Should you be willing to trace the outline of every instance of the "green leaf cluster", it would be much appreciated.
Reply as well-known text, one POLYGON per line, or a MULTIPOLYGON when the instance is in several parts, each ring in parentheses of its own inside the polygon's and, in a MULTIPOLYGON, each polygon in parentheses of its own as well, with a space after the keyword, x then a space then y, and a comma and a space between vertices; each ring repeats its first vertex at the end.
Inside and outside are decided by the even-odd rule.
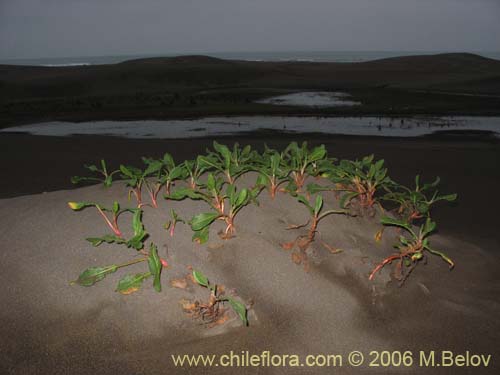
POLYGON ((118 170, 112 171, 113 172, 108 172, 105 160, 101 159, 100 163, 100 167, 96 165, 84 165, 84 169, 85 168, 97 176, 75 176, 71 177, 71 181, 73 184, 77 184, 81 182, 99 182, 103 183, 103 186, 107 188, 111 186, 113 181, 113 175, 119 172, 118 170))
POLYGON ((341 207, 346 208, 353 199, 357 198, 362 200, 366 205, 371 207, 376 200, 376 193, 382 188, 392 183, 387 173, 387 168, 384 167, 384 159, 374 161, 374 154, 366 156, 360 160, 341 160, 337 165, 333 165, 322 174, 335 184, 335 190, 343 192, 340 202, 341 207))
POLYGON ((412 225, 403 220, 393 218, 386 216, 381 218, 382 224, 388 226, 395 226, 404 229, 408 236, 401 235, 399 238, 399 244, 395 246, 403 256, 404 260, 406 266, 410 266, 414 263, 423 259, 423 252, 427 251, 442 258, 446 262, 448 263, 450 268, 454 268, 454 262, 445 254, 432 248, 428 237, 437 229, 437 224, 428 217, 422 225, 416 231, 412 226, 412 225))
POLYGON ((421 184, 419 174, 415 178, 415 188, 409 188, 403 185, 394 182, 386 187, 387 193, 381 198, 385 201, 393 202, 399 205, 398 213, 406 222, 410 223, 418 219, 431 217, 431 209, 435 203, 441 201, 454 202, 457 198, 457 194, 440 195, 438 188, 441 179, 438 177, 431 183, 427 183, 421 184))
POLYGON ((214 151, 208 150, 208 155, 200 158, 202 165, 207 169, 213 169, 224 174, 227 184, 234 184, 237 178, 246 172, 252 170, 257 154, 249 145, 242 148, 241 149, 238 143, 235 143, 232 150, 226 146, 214 141, 213 144, 214 151))
MULTIPOLYGON (((103 159, 99 165, 84 165, 94 176, 71 178, 74 183, 82 181, 100 181, 107 187, 111 186, 114 177, 118 172, 140 201, 142 188, 147 189, 154 207, 160 190, 165 187, 165 199, 176 200, 190 199, 204 201, 208 207, 206 211, 194 215, 188 223, 193 231, 193 241, 204 243, 208 240, 211 225, 217 220, 225 221, 227 238, 231 237, 235 217, 246 206, 252 203, 259 204, 257 199, 262 189, 267 189, 273 198, 278 191, 288 192, 306 207, 313 220, 310 230, 313 238, 319 220, 330 214, 347 214, 346 208, 355 200, 365 207, 372 207, 376 202, 384 213, 381 202, 399 206, 397 218, 384 216, 381 223, 385 226, 395 226, 404 229, 404 235, 400 235, 396 247, 399 251, 386 260, 398 259, 410 268, 424 259, 427 253, 439 256, 453 268, 453 262, 447 255, 432 248, 429 239, 436 229, 436 223, 431 220, 431 211, 436 202, 457 200, 456 194, 441 195, 438 190, 439 178, 431 183, 422 183, 418 175, 415 179, 415 186, 410 188, 397 183, 390 178, 383 160, 376 160, 373 154, 358 160, 339 160, 328 156, 325 146, 309 147, 307 143, 292 142, 281 152, 265 146, 263 153, 258 153, 249 146, 241 147, 236 143, 231 147, 213 141, 213 149, 193 159, 177 164, 168 152, 160 158, 142 158, 143 168, 121 165, 119 170, 109 172, 103 159), (341 210, 330 210, 324 208, 323 192, 339 195, 341 210), (254 186, 237 186, 240 177, 249 172, 257 173, 257 179, 254 186), (308 183, 311 177, 322 179, 321 183, 308 183), (179 186, 171 190, 176 181, 185 181, 179 186)), ((162 264, 156 245, 151 244, 148 253, 143 249, 148 235, 142 222, 142 202, 137 209, 121 208, 117 201, 107 209, 96 202, 68 202, 71 209, 77 211, 90 207, 96 208, 114 233, 86 239, 94 246, 112 242, 137 251, 147 256, 124 264, 87 268, 73 283, 85 286, 92 286, 123 267, 142 262, 147 262, 147 271, 129 274, 120 279, 116 290, 123 294, 129 294, 139 289, 147 279, 151 278, 154 289, 160 293, 162 264), (118 227, 118 217, 125 212, 131 213, 132 236, 125 239, 118 227)), ((228 302, 244 323, 248 324, 246 307, 234 298, 218 296, 220 302, 228 302)), ((193 278, 200 285, 209 289, 216 295, 218 290, 200 271, 193 271, 193 278)), ((174 210, 170 209, 171 219, 166 227, 171 229, 171 234, 176 223, 182 220, 174 210)))
POLYGON ((144 246, 144 242, 148 235, 146 231, 142 222, 142 209, 128 209, 120 210, 119 206, 116 201, 112 211, 117 215, 122 212, 129 212, 133 213, 132 220, 132 225, 133 235, 130 239, 126 239, 122 237, 115 235, 104 235, 100 237, 90 237, 85 240, 89 241, 95 248, 103 243, 112 244, 110 243, 123 244, 128 248, 133 248, 137 250, 141 250, 144 246))
POLYGON ((283 152, 283 159, 285 164, 290 171, 289 180, 286 190, 293 194, 300 191, 305 182, 307 175, 312 176, 318 176, 324 167, 324 163, 328 163, 326 147, 322 145, 309 149, 307 142, 303 142, 300 147, 297 142, 291 142, 283 152))
POLYGON ((147 261, 148 265, 148 271, 140 273, 126 275, 119 280, 116 291, 125 294, 130 294, 138 290, 142 285, 144 280, 150 277, 153 277, 153 287, 157 292, 161 292, 161 279, 162 265, 158 253, 156 245, 151 243, 149 254, 146 258, 135 259, 129 262, 117 265, 112 265, 101 267, 91 267, 83 271, 76 280, 71 283, 89 287, 104 279, 108 275, 115 273, 118 269, 130 266, 138 263, 147 261))

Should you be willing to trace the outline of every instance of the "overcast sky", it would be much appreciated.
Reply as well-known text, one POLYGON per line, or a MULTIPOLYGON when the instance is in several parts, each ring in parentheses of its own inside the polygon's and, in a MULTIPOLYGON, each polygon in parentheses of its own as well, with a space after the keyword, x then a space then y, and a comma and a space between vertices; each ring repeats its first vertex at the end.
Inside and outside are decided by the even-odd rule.
POLYGON ((0 59, 156 53, 161 54, 242 51, 337 50, 341 51, 366 50, 449 51, 500 51, 500 0, 0 0, 0 59))

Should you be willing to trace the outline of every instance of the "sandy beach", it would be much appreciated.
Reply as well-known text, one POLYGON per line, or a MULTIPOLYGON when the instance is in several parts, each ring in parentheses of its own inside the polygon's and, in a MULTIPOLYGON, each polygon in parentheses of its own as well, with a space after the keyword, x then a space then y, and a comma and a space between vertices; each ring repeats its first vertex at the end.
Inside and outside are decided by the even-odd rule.
MULTIPOLYGON (((396 233, 388 230, 378 245, 373 236, 380 227, 377 218, 330 216, 320 226, 321 240, 345 251, 331 255, 318 241, 313 243, 309 273, 292 262, 290 254, 279 246, 302 232, 286 230, 287 225, 305 222, 308 213, 290 196, 282 194, 274 201, 262 193, 259 207, 248 205, 237 219, 237 237, 223 242, 214 232, 206 245, 193 244, 189 227, 180 223, 172 240, 160 224, 168 220, 168 208, 174 208, 186 219, 203 209, 203 203, 191 201, 175 202, 161 200, 159 209, 144 208, 144 225, 170 266, 163 271, 163 291, 157 294, 146 281, 147 288, 127 297, 114 292, 118 272, 91 288, 68 285, 84 268, 129 260, 136 252, 108 244, 94 249, 84 238, 106 232, 95 211, 73 212, 67 206, 67 201, 97 201, 109 204, 116 198, 127 207, 126 188, 121 181, 108 190, 99 185, 79 188, 70 186, 69 176, 82 173, 81 165, 105 157, 109 165, 134 164, 144 155, 159 157, 166 150, 181 161, 205 150, 213 139, 159 141, 96 137, 65 138, 4 134, 0 137, 3 166, 10 178, 2 180, 1 221, 3 247, 0 275, 3 284, 1 320, 2 366, 7 374, 71 374, 105 373, 163 374, 169 372, 195 372, 194 368, 174 368, 171 354, 222 354, 245 351, 258 354, 266 350, 276 354, 347 354, 355 349, 367 354, 372 350, 411 351, 449 350, 457 353, 491 354, 493 359, 488 368, 453 368, 456 373, 493 373, 498 370, 499 310, 500 285, 496 276, 500 260, 495 216, 499 208, 496 201, 482 202, 480 197, 493 197, 499 186, 499 148, 496 139, 465 139, 427 137, 412 139, 394 139, 362 137, 308 137, 311 144, 325 143, 331 156, 355 158, 370 153, 385 159, 392 177, 408 184, 417 172, 429 178, 441 175, 443 192, 458 192, 459 202, 438 207, 434 215, 439 224, 439 234, 431 238, 434 246, 446 252, 457 264, 452 272, 439 258, 431 257, 428 264, 417 267, 402 289, 390 280, 387 268, 372 282, 367 277, 376 262, 391 253, 396 233), (234 290, 249 306, 250 327, 243 327, 235 317, 228 324, 208 329, 183 313, 179 300, 207 296, 201 288, 192 284, 185 290, 170 287, 169 281, 187 275, 187 265, 201 269, 212 280, 234 290)), ((278 149, 294 138, 257 136, 240 139, 218 139, 228 145, 236 141, 262 148, 264 141, 278 149)), ((280 367, 259 370, 267 373, 332 373, 332 368, 280 367)), ((345 364, 337 373, 387 373, 387 369, 366 367, 354 368, 345 364)), ((234 368, 196 368, 199 373, 234 373, 234 368)), ((391 369, 398 373, 422 373, 421 367, 391 369)), ((327 207, 338 207, 337 199, 331 193, 324 198, 327 207)), ((425 372, 449 373, 449 369, 436 367, 425 372)), ((238 369, 245 373, 256 373, 253 367, 238 369)))

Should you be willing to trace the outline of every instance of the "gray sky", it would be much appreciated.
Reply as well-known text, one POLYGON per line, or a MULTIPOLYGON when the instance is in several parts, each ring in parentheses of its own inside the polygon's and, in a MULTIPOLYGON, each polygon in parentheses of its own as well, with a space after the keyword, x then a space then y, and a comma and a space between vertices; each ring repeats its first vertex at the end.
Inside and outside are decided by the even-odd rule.
POLYGON ((0 59, 17 58, 154 53, 192 53, 236 51, 349 50, 500 51, 500 0, 0 0, 0 59))

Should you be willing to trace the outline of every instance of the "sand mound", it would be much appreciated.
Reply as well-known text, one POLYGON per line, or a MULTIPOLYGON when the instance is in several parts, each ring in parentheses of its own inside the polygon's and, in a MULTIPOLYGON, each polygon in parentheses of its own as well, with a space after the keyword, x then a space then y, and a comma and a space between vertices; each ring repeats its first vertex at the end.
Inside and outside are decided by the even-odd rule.
MULTIPOLYGON (((188 225, 179 224, 172 239, 162 226, 168 219, 168 208, 173 207, 185 220, 206 209, 206 204, 188 200, 180 202, 161 201, 159 209, 144 207, 144 223, 152 241, 158 245, 160 255, 171 263, 162 273, 163 292, 155 293, 148 279, 140 292, 125 297, 113 291, 122 274, 144 271, 145 264, 137 264, 130 270, 117 272, 90 288, 69 285, 85 268, 127 261, 135 256, 135 251, 119 246, 106 244, 94 249, 84 238, 108 232, 94 209, 72 212, 66 205, 68 201, 96 201, 108 206, 117 198, 123 206, 134 206, 126 200, 126 188, 121 182, 108 189, 97 186, 10 199, 0 201, 2 241, 0 277, 3 287, 0 331, 2 360, 0 366, 15 374, 58 373, 85 374, 89 373, 164 374, 174 367, 170 354, 221 354, 246 350, 258 354, 266 350, 279 354, 346 354, 355 349, 367 354, 372 350, 468 350, 498 354, 498 322, 500 286, 492 271, 498 260, 471 245, 438 235, 432 238, 434 244, 456 260, 457 269, 449 273, 445 262, 433 257, 426 266, 420 265, 401 290, 390 280, 389 269, 384 269, 373 282, 368 281, 368 275, 374 264, 392 251, 395 232, 387 229, 380 245, 374 241, 374 235, 380 228, 377 217, 328 216, 320 223, 318 239, 311 247, 309 272, 292 262, 290 254, 279 245, 304 233, 306 229, 286 230, 287 225, 307 222, 308 211, 292 197, 283 194, 273 201, 264 192, 259 198, 260 206, 247 205, 236 219, 236 238, 225 241, 216 236, 216 226, 207 244, 199 245, 191 241, 192 232, 188 225), (202 287, 191 285, 185 290, 172 288, 168 281, 186 275, 188 264, 201 271, 212 281, 233 289, 249 306, 250 327, 243 327, 235 316, 224 326, 209 328, 183 314, 179 301, 209 295, 202 287), (320 239, 344 252, 332 254, 321 245, 320 239)), ((338 207, 334 194, 325 194, 325 206, 338 207)), ((291 373, 292 368, 259 369, 271 373, 291 373)), ((301 373, 323 371, 331 373, 332 369, 300 368, 301 373)), ((344 363, 342 372, 360 372, 344 363)), ((127 228, 130 216, 123 215, 122 228, 127 228)), ((227 373, 234 373, 234 368, 224 368, 227 373)), ((360 368, 373 373, 369 367, 360 368)))

